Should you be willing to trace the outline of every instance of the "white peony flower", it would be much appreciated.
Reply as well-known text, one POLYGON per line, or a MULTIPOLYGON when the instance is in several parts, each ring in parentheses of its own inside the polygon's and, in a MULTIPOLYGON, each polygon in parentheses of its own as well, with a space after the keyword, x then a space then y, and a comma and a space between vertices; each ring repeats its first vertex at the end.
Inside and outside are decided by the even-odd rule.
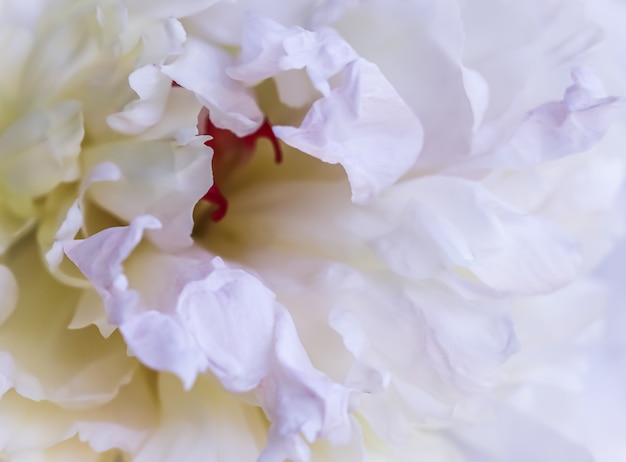
POLYGON ((625 179, 622 103, 624 68, 610 61, 623 35, 617 16, 625 12, 619 1, 467 1, 219 1, 59 0, 55 2, 0 0, 0 41, 3 45, 0 97, 0 450, 10 461, 362 461, 438 461, 617 460, 626 448, 612 427, 624 421, 607 403, 626 403, 613 367, 624 351, 619 334, 619 264, 600 265, 624 233, 620 200, 625 179), (589 431, 591 418, 603 431, 589 431))

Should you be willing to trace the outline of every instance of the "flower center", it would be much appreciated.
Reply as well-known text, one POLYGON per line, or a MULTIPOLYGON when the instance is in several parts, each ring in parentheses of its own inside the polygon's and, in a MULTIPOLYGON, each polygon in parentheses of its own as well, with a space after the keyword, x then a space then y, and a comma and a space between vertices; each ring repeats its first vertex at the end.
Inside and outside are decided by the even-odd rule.
POLYGON ((211 221, 218 222, 225 216, 228 208, 228 201, 220 189, 224 181, 234 169, 246 163, 253 156, 257 142, 260 138, 266 138, 271 142, 274 152, 274 159, 277 164, 282 162, 282 151, 278 141, 267 118, 263 122, 261 126, 253 133, 243 137, 239 137, 229 130, 217 128, 211 121, 208 113, 201 115, 199 131, 201 135, 209 135, 213 138, 205 143, 215 151, 212 159, 213 177, 213 184, 202 199, 212 204, 216 207, 211 216, 211 221))

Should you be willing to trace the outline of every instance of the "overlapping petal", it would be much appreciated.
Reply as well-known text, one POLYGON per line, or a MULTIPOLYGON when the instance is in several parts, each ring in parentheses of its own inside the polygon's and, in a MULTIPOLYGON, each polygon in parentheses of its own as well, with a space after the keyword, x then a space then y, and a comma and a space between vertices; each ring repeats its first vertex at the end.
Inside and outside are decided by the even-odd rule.
POLYGON ((152 369, 176 373, 189 390, 202 372, 211 371, 228 391, 239 392, 255 390, 263 407, 273 423, 270 432, 267 460, 279 460, 283 456, 298 457, 293 460, 307 460, 306 453, 300 441, 300 433, 310 442, 322 437, 341 442, 349 437, 350 429, 347 413, 349 390, 333 382, 312 367, 286 311, 275 302, 274 294, 251 275, 239 269, 229 268, 218 258, 212 259, 203 251, 192 249, 185 254, 175 255, 161 254, 150 248, 139 249, 132 255, 145 230, 158 226, 158 221, 148 215, 136 219, 127 227, 109 228, 83 241, 69 241, 64 244, 65 252, 92 283, 101 296, 110 322, 118 326, 131 352, 152 369), (294 453, 287 447, 299 448, 294 453))
POLYGON ((609 26, 609 40, 624 36, 606 12, 621 10, 610 0, 586 10, 577 2, 535 0, 513 5, 492 0, 368 1, 221 2, 216 0, 39 2, 0 1, 0 43, 5 45, 0 93, 0 447, 13 460, 258 460, 265 462, 324 460, 590 460, 591 455, 609 460, 610 448, 620 448, 609 428, 623 421, 606 404, 624 402, 624 395, 605 382, 624 379, 615 367, 624 351, 614 307, 604 341, 602 319, 608 294, 601 275, 593 281, 587 277, 623 233, 623 217, 616 213, 624 180, 623 137, 609 128, 622 101, 624 69, 597 61, 593 71, 577 65, 591 61, 600 28, 609 26), (221 177, 213 179, 212 160, 239 154, 218 141, 213 153, 198 132, 198 118, 208 115, 215 126, 245 138, 270 119, 284 154, 267 155, 265 143, 221 177), (201 199, 218 182, 230 208, 220 223, 210 220, 213 203, 201 199), (586 434, 584 421, 606 417, 604 425, 586 434), (608 94, 595 74, 609 77, 608 94), (601 27, 587 20, 591 11, 601 27))

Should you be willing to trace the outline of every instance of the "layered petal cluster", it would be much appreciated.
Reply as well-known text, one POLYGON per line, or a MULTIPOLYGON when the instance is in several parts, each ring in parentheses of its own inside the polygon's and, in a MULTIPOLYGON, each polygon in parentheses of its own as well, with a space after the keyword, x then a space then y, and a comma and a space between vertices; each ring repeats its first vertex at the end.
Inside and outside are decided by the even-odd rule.
POLYGON ((586 434, 585 419, 622 418, 607 409, 604 392, 626 403, 618 387, 608 387, 614 358, 625 351, 617 333, 603 343, 604 322, 624 323, 617 307, 620 265, 599 266, 623 234, 620 200, 625 182, 623 124, 624 67, 606 64, 624 34, 609 13, 626 14, 617 1, 533 0, 516 4, 498 0, 351 1, 93 0, 20 3, 16 0, 0 0, 0 41, 8 51, 1 56, 0 99, 0 451, 11 460, 150 461, 439 461, 616 460, 611 455, 626 450, 615 432, 586 434))

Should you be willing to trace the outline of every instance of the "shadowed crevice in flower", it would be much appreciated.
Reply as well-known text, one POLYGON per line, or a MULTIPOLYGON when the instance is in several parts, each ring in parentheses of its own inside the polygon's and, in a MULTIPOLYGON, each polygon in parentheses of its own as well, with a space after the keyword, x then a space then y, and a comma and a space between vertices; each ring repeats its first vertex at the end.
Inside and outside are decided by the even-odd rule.
POLYGON ((215 151, 212 159, 213 177, 213 184, 202 199, 214 205, 216 209, 211 213, 211 221, 218 222, 223 219, 228 210, 228 200, 220 189, 223 181, 237 167, 248 161, 254 153, 258 139, 267 138, 273 146, 275 164, 281 164, 283 157, 282 150, 267 117, 256 131, 246 136, 239 137, 230 130, 218 128, 213 123, 207 113, 201 113, 200 135, 209 135, 213 138, 204 143, 215 151))

